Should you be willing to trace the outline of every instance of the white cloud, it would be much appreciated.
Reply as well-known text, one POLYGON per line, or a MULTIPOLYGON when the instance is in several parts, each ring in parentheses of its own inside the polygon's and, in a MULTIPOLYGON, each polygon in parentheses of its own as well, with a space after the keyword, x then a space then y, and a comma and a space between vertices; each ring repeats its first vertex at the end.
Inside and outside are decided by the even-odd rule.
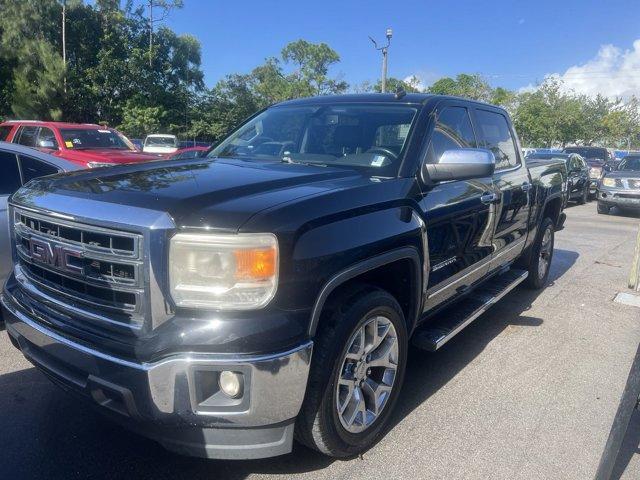
MULTIPOLYGON (((583 64, 570 67, 563 73, 554 73, 546 75, 545 78, 557 78, 563 81, 564 89, 591 96, 595 96, 599 93, 610 98, 619 97, 628 98, 634 95, 640 97, 640 38, 633 43, 633 49, 623 50, 613 45, 603 45, 594 58, 583 64)), ((530 91, 536 87, 531 85, 521 88, 520 91, 530 91)))

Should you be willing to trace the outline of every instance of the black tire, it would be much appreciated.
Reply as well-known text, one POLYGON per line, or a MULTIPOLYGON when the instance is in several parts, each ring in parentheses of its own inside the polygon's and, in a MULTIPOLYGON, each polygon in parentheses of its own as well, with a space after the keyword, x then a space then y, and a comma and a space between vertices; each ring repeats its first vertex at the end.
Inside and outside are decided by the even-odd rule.
POLYGON ((583 205, 586 204, 587 201, 589 196, 589 189, 587 185, 583 190, 583 191, 579 199, 578 198, 578 203, 579 205, 583 205))
POLYGON ((528 270, 529 274, 524 285, 531 289, 540 289, 544 287, 548 280, 553 255, 554 243, 554 236, 555 232, 554 223, 551 218, 545 217, 542 221, 534 244, 532 248, 531 256, 529 261, 528 270), (546 268, 543 273, 540 260, 543 248, 546 250, 547 262, 546 268), (544 245, 545 231, 550 233, 549 245, 544 245))
POLYGON ((327 455, 342 458, 355 456, 367 450, 385 433, 402 385, 406 364, 408 346, 407 331, 404 316, 400 306, 393 296, 381 289, 370 287, 363 287, 340 300, 329 318, 323 319, 314 343, 314 352, 307 389, 304 402, 296 422, 296 439, 302 443, 327 455), (391 391, 384 407, 375 421, 361 433, 351 433, 342 426, 337 408, 337 381, 342 372, 344 357, 353 335, 373 317, 383 315, 394 325, 398 346, 398 357, 397 368, 391 391))
POLYGON ((598 201, 597 204, 597 213, 600 214, 605 214, 605 215, 610 213, 610 207, 607 206, 607 205, 600 201, 598 201))

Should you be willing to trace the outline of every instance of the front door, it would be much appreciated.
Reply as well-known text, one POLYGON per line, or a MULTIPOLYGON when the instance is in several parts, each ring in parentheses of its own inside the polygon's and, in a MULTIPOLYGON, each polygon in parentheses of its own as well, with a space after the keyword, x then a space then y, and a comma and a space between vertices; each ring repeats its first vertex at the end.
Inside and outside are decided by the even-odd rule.
POLYGON ((520 255, 524 246, 526 239, 530 205, 531 180, 527 169, 522 163, 516 138, 505 115, 498 110, 475 108, 475 124, 480 146, 492 151, 496 159, 496 168, 493 179, 499 198, 496 208, 493 242, 494 251, 491 264, 491 270, 495 269, 508 264, 520 255))
MULTIPOLYGON (((424 309, 428 310, 462 293, 487 273, 492 247, 493 212, 495 207, 487 198, 493 193, 492 179, 488 177, 472 180, 443 182, 424 190, 420 203, 420 207, 427 229, 430 269, 424 309)), ((468 109, 465 104, 448 101, 439 105, 436 111, 436 123, 423 161, 436 163, 444 151, 462 148, 476 148, 477 144, 468 109)))

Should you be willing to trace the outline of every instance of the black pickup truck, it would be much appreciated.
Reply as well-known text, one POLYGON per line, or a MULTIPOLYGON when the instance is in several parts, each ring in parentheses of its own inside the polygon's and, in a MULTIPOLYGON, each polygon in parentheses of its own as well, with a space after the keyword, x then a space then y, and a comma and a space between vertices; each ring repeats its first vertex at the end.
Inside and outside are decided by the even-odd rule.
POLYGON ((548 277, 556 230, 562 226, 567 171, 560 163, 546 162, 527 168, 507 112, 499 108, 458 98, 400 93, 319 97, 284 102, 256 114, 202 158, 103 168, 35 179, 9 199, 14 268, 1 296, 7 332, 14 345, 53 381, 89 400, 110 417, 178 452, 212 458, 256 458, 289 453, 294 439, 336 458, 356 455, 371 446, 384 432, 403 383, 409 343, 435 351, 519 283, 542 289, 548 277))

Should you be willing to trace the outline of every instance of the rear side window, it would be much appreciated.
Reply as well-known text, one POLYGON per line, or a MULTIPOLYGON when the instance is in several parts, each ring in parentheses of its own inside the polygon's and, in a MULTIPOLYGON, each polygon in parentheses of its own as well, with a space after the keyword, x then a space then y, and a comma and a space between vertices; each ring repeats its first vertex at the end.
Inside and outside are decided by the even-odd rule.
POLYGON ((32 179, 47 175, 58 173, 58 169, 46 163, 31 157, 20 155, 19 159, 22 172, 23 182, 26 183, 32 179))
POLYGON ((38 147, 42 148, 53 149, 58 149, 58 144, 53 131, 50 129, 45 127, 41 127, 38 136, 38 147))
POLYGON ((7 125, 3 126, 0 126, 0 141, 6 141, 7 138, 13 126, 7 125))
POLYGON ((481 147, 491 150, 494 154, 496 161, 496 170, 501 170, 516 167, 519 163, 514 140, 511 134, 508 123, 504 115, 498 113, 485 110, 476 110, 476 116, 478 121, 479 137, 479 142, 481 147))
POLYGON ((463 107, 448 107, 438 114, 438 119, 433 134, 428 153, 428 161, 432 163, 437 163, 444 151, 448 150, 464 148, 476 148, 476 140, 467 109, 463 107))
POLYGON ((16 155, 6 152, 0 151, 0 168, 2 172, 0 176, 0 195, 10 195, 21 187, 20 177, 16 155))
POLYGON ((37 147, 37 135, 39 127, 31 126, 22 126, 19 130, 16 136, 18 138, 13 142, 29 147, 37 147))

